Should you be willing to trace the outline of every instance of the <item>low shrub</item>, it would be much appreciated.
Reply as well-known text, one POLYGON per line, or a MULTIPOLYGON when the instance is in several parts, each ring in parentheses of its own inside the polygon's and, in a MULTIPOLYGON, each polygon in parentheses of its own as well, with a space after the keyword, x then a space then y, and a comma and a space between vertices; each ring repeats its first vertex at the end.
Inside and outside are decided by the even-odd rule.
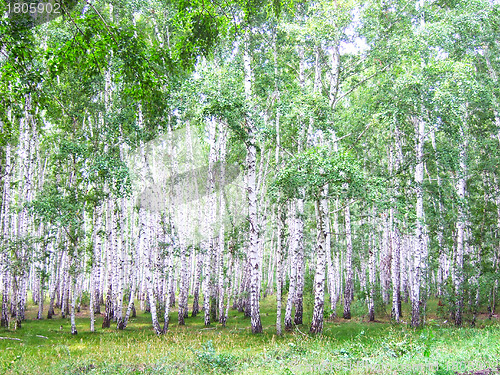
POLYGON ((202 345, 202 350, 194 351, 197 361, 198 367, 204 372, 214 372, 227 374, 235 371, 237 363, 237 358, 230 354, 221 353, 217 353, 217 352, 213 345, 212 340, 210 340, 203 344, 202 345))

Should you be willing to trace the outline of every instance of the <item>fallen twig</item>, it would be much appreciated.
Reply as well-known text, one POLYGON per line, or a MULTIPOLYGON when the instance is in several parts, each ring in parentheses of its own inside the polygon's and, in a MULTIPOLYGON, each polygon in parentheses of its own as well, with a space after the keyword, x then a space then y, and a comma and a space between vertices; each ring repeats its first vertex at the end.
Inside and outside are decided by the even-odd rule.
POLYGON ((296 332, 297 331, 303 335, 304 336, 309 338, 309 336, 301 331, 300 330, 298 327, 294 327, 296 328, 296 332))
POLYGON ((0 336, 0 340, 9 340, 22 341, 21 339, 17 338, 1 337, 0 336))

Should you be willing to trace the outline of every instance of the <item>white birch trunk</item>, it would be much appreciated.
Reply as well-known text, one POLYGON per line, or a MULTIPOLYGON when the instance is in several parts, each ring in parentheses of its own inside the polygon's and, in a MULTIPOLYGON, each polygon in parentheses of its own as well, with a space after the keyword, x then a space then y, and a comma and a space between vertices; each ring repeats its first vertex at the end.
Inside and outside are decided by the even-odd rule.
MULTIPOLYGON (((303 318, 303 295, 305 280, 304 232, 304 199, 300 198, 296 199, 295 214, 294 237, 295 235, 295 247, 297 274, 297 281, 295 297, 295 311, 294 324, 298 325, 302 324, 303 318)), ((327 199, 323 204, 328 205, 327 199)))
POLYGON ((424 215, 423 202, 423 187, 424 169, 423 150, 425 134, 425 124, 422 118, 414 117, 411 119, 415 129, 415 151, 416 155, 415 180, 415 188, 417 200, 416 203, 416 219, 415 246, 412 252, 413 257, 412 268, 413 278, 411 288, 411 297, 412 311, 411 326, 416 327, 422 324, 421 319, 421 309, 422 303, 421 299, 422 279, 422 275, 425 275, 425 252, 426 252, 424 215))
POLYGON ((353 297, 354 290, 354 285, 352 263, 352 245, 351 222, 350 209, 349 204, 344 208, 345 231, 346 233, 346 249, 344 261, 345 276, 344 297, 344 304, 343 319, 351 319, 351 304, 353 297))
POLYGON ((394 208, 390 208, 390 225, 392 229, 390 234, 391 246, 392 250, 391 265, 392 287, 392 305, 391 314, 392 318, 398 323, 402 313, 401 306, 400 279, 400 261, 401 253, 400 255, 401 240, 399 231, 395 223, 394 212, 394 208))
POLYGON ((70 296, 71 301, 70 316, 71 330, 71 334, 76 336, 77 332, 76 325, 75 310, 76 304, 76 299, 77 297, 75 292, 76 282, 74 276, 70 276, 70 292, 71 298, 70 296))
POLYGON ((224 213, 226 210, 224 193, 226 178, 226 169, 225 171, 227 140, 227 132, 222 123, 220 123, 219 126, 219 140, 218 138, 219 150, 220 178, 218 182, 219 186, 219 231, 218 235, 219 241, 218 247, 219 271, 219 296, 218 294, 219 302, 219 322, 225 325, 226 319, 226 315, 224 311, 224 305, 226 285, 229 284, 229 275, 224 270, 224 252, 225 244, 224 217, 224 213))
MULTIPOLYGON (((166 269, 167 275, 167 283, 166 290, 167 290, 164 307, 165 308, 164 317, 164 324, 162 332, 164 333, 168 332, 171 295, 173 288, 174 279, 173 270, 174 256, 173 251, 175 245, 173 241, 174 236, 171 234, 169 239, 167 233, 162 233, 162 239, 164 243, 170 242, 167 245, 167 265, 166 269)), ((182 320, 184 319, 184 315, 179 313, 179 319, 182 315, 182 320)))
MULTIPOLYGON (((393 178, 394 186, 392 201, 392 206, 389 211, 389 221, 391 248, 391 266, 392 288, 392 301, 391 316, 397 323, 402 315, 401 302, 401 238, 396 218, 397 208, 397 197, 399 194, 399 186, 398 177, 393 178)), ((395 133, 395 150, 391 149, 389 159, 389 173, 394 175, 394 171, 398 171, 401 165, 402 156, 399 127, 396 124, 395 133)))
MULTIPOLYGON (((342 285, 341 274, 340 259, 340 255, 338 251, 334 251, 334 255, 332 259, 332 263, 329 267, 328 275, 331 279, 330 303, 330 307, 331 311, 330 319, 333 319, 337 316, 336 311, 337 304, 340 298, 342 285)), ((339 201, 337 198, 334 212, 333 217, 333 224, 332 226, 334 237, 335 250, 338 248, 339 240, 339 228, 338 219, 339 201)))
MULTIPOLYGON (((256 146, 256 127, 250 113, 246 120, 248 138, 246 142, 247 156, 247 179, 249 230, 248 259, 250 270, 249 296, 251 315, 251 325, 253 333, 262 333, 262 326, 260 318, 259 291, 259 277, 260 273, 259 266, 260 263, 258 246, 259 242, 259 223, 257 211, 257 195, 256 172, 257 151, 256 146)), ((252 84, 252 79, 253 75, 251 65, 250 48, 249 44, 250 34, 250 30, 246 30, 243 62, 244 60, 245 86, 246 99, 253 109, 252 84)))
POLYGON ((199 311, 199 295, 202 273, 202 267, 204 263, 204 255, 199 249, 196 253, 196 264, 197 262, 196 269, 195 278, 193 292, 193 298, 192 317, 196 317, 199 311))
MULTIPOLYGON (((94 308, 95 302, 95 292, 94 294, 95 286, 95 281, 94 276, 92 271, 91 270, 90 279, 90 286, 89 290, 90 298, 89 308, 90 326, 90 332, 95 332, 95 312, 94 308)), ((93 271, 93 266, 92 269, 93 271)))
MULTIPOLYGON (((497 134, 496 134, 498 142, 500 142, 500 104, 497 95, 493 95, 494 113, 494 118, 497 134)), ((496 86, 498 86, 498 77, 491 63, 490 58, 490 52, 486 47, 484 50, 484 55, 490 77, 496 86)), ((492 288, 489 300, 490 302, 490 316, 494 314, 495 308, 495 302, 497 294, 498 285, 499 281, 496 279, 492 288)), ((499 185, 495 176, 495 194, 496 196, 495 201, 497 208, 497 227, 500 232, 500 195, 498 187, 499 185)), ((494 268, 494 272, 498 272, 499 259, 498 259, 500 252, 497 250, 493 260, 494 268)))
MULTIPOLYGON (((375 241, 371 238, 370 238, 369 251, 369 262, 368 266, 369 270, 369 282, 368 299, 369 321, 375 321, 375 305, 374 301, 375 289, 375 280, 376 282, 375 273, 375 241)), ((371 232, 370 237, 373 237, 375 235, 371 232)))
POLYGON ((316 269, 314 281, 314 303, 313 314, 310 332, 317 334, 322 332, 323 326, 324 304, 325 281, 326 259, 326 242, 325 213, 323 212, 320 200, 316 200, 316 222, 317 228, 316 269))
POLYGON ((277 253, 276 260, 277 264, 276 269, 276 295, 277 307, 276 330, 278 336, 282 335, 282 299, 283 277, 283 259, 284 251, 286 243, 285 236, 285 216, 282 210, 282 204, 278 202, 277 215, 278 234, 277 243, 277 253))
MULTIPOLYGON (((124 197, 119 199, 120 204, 119 209, 119 216, 117 223, 119 226, 119 235, 117 261, 117 274, 118 278, 117 283, 117 303, 116 315, 117 327, 119 329, 124 329, 123 310, 123 305, 124 291, 125 281, 124 281, 126 269, 125 268, 125 251, 126 247, 125 230, 125 220, 126 210, 125 201, 124 197)), ((120 151, 121 157, 123 161, 123 153, 124 152, 120 151)))
POLYGON ((295 216, 296 200, 289 202, 289 208, 288 212, 289 218, 289 231, 291 239, 289 246, 288 256, 289 268, 289 287, 286 307, 285 310, 284 326, 286 331, 290 331, 293 327, 292 322, 292 310, 293 304, 295 297, 296 292, 297 276, 297 261, 296 248, 297 244, 295 240, 297 238, 295 235, 295 223, 296 225, 295 216))
POLYGON ((210 148, 209 153, 209 165, 207 187, 208 208, 209 210, 208 221, 206 224, 207 232, 209 236, 207 245, 204 268, 203 288, 204 302, 203 300, 204 312, 204 320, 205 326, 209 326, 211 322, 211 308, 213 304, 214 293, 213 288, 213 263, 216 243, 214 237, 214 231, 216 212, 215 178, 216 148, 216 130, 217 122, 213 119, 211 119, 208 124, 209 136, 209 144, 210 148))
POLYGON ((145 263, 145 275, 148 298, 152 321, 153 328, 156 334, 158 335, 162 333, 157 314, 157 300, 154 291, 154 285, 155 281, 152 269, 154 265, 152 261, 154 252, 153 251, 154 242, 151 221, 152 220, 146 216, 152 216, 151 212, 149 215, 141 212, 145 209, 140 208, 139 216, 144 227, 145 235, 145 243, 143 248, 145 263))
POLYGON ((462 324, 462 320, 464 297, 463 285, 464 279, 464 272, 463 268, 465 239, 466 213, 466 204, 465 200, 466 190, 467 166, 466 162, 467 154, 467 141, 465 132, 462 125, 460 127, 460 138, 461 140, 459 156, 459 163, 458 180, 456 186, 456 192, 458 200, 458 217, 456 226, 457 230, 455 265, 454 269, 455 275, 455 296, 456 300, 455 313, 455 323, 458 327, 462 324))
MULTIPOLYGON (((1 227, 1 232, 3 236, 4 243, 2 245, 7 246, 11 233, 11 212, 10 208, 11 202, 11 189, 10 185, 12 169, 11 152, 11 146, 7 145, 5 150, 6 156, 5 170, 6 174, 3 179, 3 191, 0 221, 1 227)), ((7 266, 9 262, 7 252, 2 252, 0 259, 5 266, 2 271, 2 284, 3 288, 2 293, 2 305, 1 322, 0 326, 3 327, 8 328, 9 324, 9 310, 8 306, 9 294, 9 286, 10 274, 7 266)))
POLYGON ((389 220, 387 213, 383 213, 382 244, 382 249, 380 259, 380 277, 382 298, 384 304, 388 304, 390 296, 389 295, 390 283, 391 277, 390 273, 391 259, 392 256, 391 251, 391 242, 389 220))

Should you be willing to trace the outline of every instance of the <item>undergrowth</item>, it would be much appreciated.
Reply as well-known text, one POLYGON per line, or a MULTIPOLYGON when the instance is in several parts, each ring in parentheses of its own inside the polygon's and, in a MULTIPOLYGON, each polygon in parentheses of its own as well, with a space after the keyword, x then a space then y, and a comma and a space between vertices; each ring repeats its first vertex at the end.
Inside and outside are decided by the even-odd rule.
POLYGON ((428 374, 444 375, 489 368, 496 369, 500 364, 500 326, 496 320, 479 319, 474 327, 455 328, 437 317, 429 318, 425 328, 414 330, 404 324, 393 324, 388 319, 373 323, 366 322, 360 314, 347 322, 338 318, 331 322, 325 322, 323 335, 308 336, 308 314, 304 313, 304 325, 280 337, 276 336, 275 325, 274 297, 270 296, 262 301, 262 321, 264 334, 251 335, 249 319, 232 310, 225 328, 218 324, 204 327, 202 314, 195 318, 187 318, 185 326, 177 326, 175 311, 171 316, 170 332, 157 338, 151 327, 150 314, 138 312, 124 331, 115 328, 101 329, 102 317, 96 321, 97 332, 91 334, 85 307, 77 320, 78 336, 71 336, 69 321, 58 316, 51 320, 34 320, 37 308, 32 305, 28 311, 28 319, 19 331, 0 330, 0 370, 2 374, 220 374, 428 374))

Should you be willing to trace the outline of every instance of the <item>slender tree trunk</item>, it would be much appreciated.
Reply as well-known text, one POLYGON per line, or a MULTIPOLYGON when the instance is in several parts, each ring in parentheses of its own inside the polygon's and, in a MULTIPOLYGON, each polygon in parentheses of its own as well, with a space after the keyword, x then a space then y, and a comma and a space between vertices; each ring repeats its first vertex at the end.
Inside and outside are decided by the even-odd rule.
MULTIPOLYGON (((125 223, 124 216, 126 213, 125 199, 120 197, 119 215, 116 225, 119 225, 119 230, 117 227, 116 229, 119 235, 117 259, 117 291, 116 302, 117 306, 116 313, 117 328, 121 330, 124 328, 123 311, 124 288, 125 280, 124 282, 125 274, 125 250, 126 246, 125 235, 125 223)), ((122 149, 120 153, 122 159, 124 158, 122 149)))
POLYGON ((211 305, 213 305, 214 291, 213 281, 214 273, 214 266, 215 246, 214 229, 216 217, 215 175, 216 151, 216 130, 217 122, 211 118, 208 124, 209 136, 209 143, 210 147, 209 154, 209 165, 207 186, 207 190, 209 210, 208 222, 206 225, 208 234, 207 253, 204 259, 205 260, 203 286, 204 304, 204 320, 205 326, 209 326, 211 322, 211 305))
POLYGON ((2 283, 3 281, 2 302, 2 309, 1 322, 0 326, 3 327, 8 328, 9 324, 9 309, 8 305, 9 295, 9 275, 6 269, 3 273, 3 277, 2 283))
POLYGON ((61 297, 61 316, 64 320, 68 312, 68 294, 67 292, 69 287, 68 284, 68 267, 69 269, 68 263, 69 255, 65 251, 64 256, 62 263, 61 282, 61 291, 60 289, 61 297))
POLYGON ((250 268, 250 291, 249 289, 250 297, 251 320, 252 332, 255 333, 262 333, 262 326, 260 318, 259 297, 259 269, 258 248, 258 229, 257 208, 256 206, 257 202, 255 180, 255 172, 256 150, 255 145, 249 145, 247 149, 248 153, 247 163, 248 167, 248 195, 249 223, 250 227, 249 232, 250 235, 248 251, 248 260, 250 268))
POLYGON ((93 253, 92 257, 90 273, 90 292, 89 290, 90 298, 89 308, 90 320, 90 331, 95 333, 95 306, 96 302, 95 279, 96 257, 96 246, 98 233, 97 232, 97 226, 98 220, 97 216, 101 214, 95 206, 93 212, 92 233, 93 253))
POLYGON ((71 333, 72 335, 76 335, 78 333, 76 327, 75 311, 76 303, 76 292, 75 294, 76 281, 73 276, 70 276, 70 280, 71 308, 70 315, 71 329, 71 333))
POLYGON ((153 282, 153 277, 151 271, 146 273, 147 290, 149 305, 150 306, 151 316, 153 328, 156 334, 159 335, 163 332, 158 321, 156 302, 156 298, 154 293, 153 282))
POLYGON ((19 284, 18 278, 14 276, 13 279, 13 300, 15 297, 15 324, 14 329, 17 330, 21 328, 22 326, 22 310, 23 306, 22 305, 23 303, 21 295, 22 291, 21 290, 22 288, 19 284))
MULTIPOLYGON (((490 77, 496 87, 498 87, 499 80, 496 72, 491 63, 490 56, 490 51, 487 47, 484 50, 484 55, 490 77)), ((494 120, 497 130, 497 134, 496 134, 498 142, 500 142, 500 103, 497 95, 493 95, 494 113, 494 120)), ((496 299, 498 287, 498 279, 494 281, 491 293, 490 302, 490 315, 494 314, 496 303, 496 299)), ((495 176, 495 194, 496 196, 495 201, 497 208, 497 223, 498 231, 500 231, 500 195, 497 180, 495 176)), ((497 248, 497 252, 494 256, 494 272, 497 273, 498 271, 499 259, 498 259, 500 252, 497 248)))
POLYGON ((465 196, 466 192, 467 164, 466 166, 467 150, 467 144, 466 135, 462 126, 460 128, 460 138, 462 142, 460 146, 458 179, 456 187, 456 191, 458 199, 458 218, 456 226, 457 230, 455 265, 454 269, 455 273, 455 296, 456 300, 455 313, 455 324, 459 327, 462 323, 463 305, 464 295, 463 286, 464 278, 463 263, 465 242, 466 208, 465 196))
POLYGON ((391 256, 391 239, 390 234, 389 219, 386 212, 382 214, 383 219, 382 240, 381 249, 382 249, 380 259, 380 279, 382 297, 384 305, 388 304, 390 298, 389 294, 391 275, 390 276, 391 256))
MULTIPOLYGON (((173 293, 173 284, 174 280, 173 273, 173 267, 174 257, 173 250, 174 250, 172 245, 169 246, 167 257, 167 267, 166 271, 168 276, 167 291, 167 295, 165 299, 165 307, 164 320, 164 324, 162 332, 165 333, 168 331, 169 322, 170 302, 170 294, 173 293)), ((179 312, 179 320, 182 316, 182 322, 183 324, 184 315, 179 312)))
POLYGON ((127 325, 131 316, 131 315, 135 308, 134 303, 136 288, 136 283, 132 281, 131 285, 130 290, 129 300, 123 323, 123 327, 122 329, 126 328, 127 325))
POLYGON ((354 285, 352 263, 352 246, 351 223, 350 208, 348 204, 344 209, 345 228, 346 236, 346 249, 344 265, 345 271, 344 301, 344 310, 343 315, 344 319, 351 319, 351 304, 353 297, 354 290, 353 289, 354 285))
POLYGON ((89 290, 90 298, 89 308, 90 320, 90 332, 95 332, 95 308, 94 310, 95 302, 95 281, 94 277, 93 270, 94 267, 92 265, 90 276, 90 292, 89 290))
POLYGON ((38 277, 39 282, 38 299, 38 310, 37 319, 42 321, 43 317, 44 295, 44 278, 41 274, 38 277))
MULTIPOLYGON (((180 267, 186 267, 185 262, 185 242, 184 229, 180 235, 184 237, 179 241, 176 230, 172 220, 176 207, 174 207, 174 194, 180 197, 182 203, 184 200, 184 192, 176 192, 174 184, 169 185, 170 203, 168 210, 169 217, 168 224, 165 215, 161 220, 163 224, 161 241, 167 246, 166 271, 167 279, 166 292, 164 296, 164 320, 162 332, 165 334, 168 331, 170 318, 169 315, 171 306, 175 305, 175 298, 174 251, 175 246, 182 252, 181 257, 184 262, 180 267)), ((172 181, 178 176, 177 149, 173 142, 172 126, 169 117, 167 145, 167 150, 172 160, 170 164, 170 174, 172 181)), ((184 325, 184 307, 183 305, 184 299, 180 297, 178 313, 178 321, 179 325, 184 325)), ((185 215, 182 216, 185 220, 185 215)))
POLYGON ((289 202, 290 209, 288 210, 289 216, 289 221, 291 225, 289 225, 289 230, 292 240, 289 246, 288 257, 290 267, 289 280, 289 287, 286 306, 285 311, 284 326, 286 331, 290 331, 293 327, 292 322, 292 308, 296 293, 297 276, 297 257, 296 253, 297 245, 295 231, 295 223, 296 225, 295 216, 296 200, 289 202))
MULTIPOLYGON (((1 234, 3 235, 4 245, 7 246, 7 242, 10 237, 11 231, 11 224, 10 220, 11 214, 10 210, 11 196, 11 188, 10 183, 12 170, 11 151, 11 147, 8 143, 5 150, 6 155, 5 170, 9 172, 4 177, 2 194, 1 217, 0 215, 1 234)), ((0 326, 3 327, 8 328, 9 324, 9 309, 8 305, 9 295, 9 286, 10 274, 7 266, 9 261, 7 252, 3 252, 0 255, 0 260, 4 266, 2 270, 2 282, 3 286, 2 295, 2 309, 0 322, 0 326)))
POLYGON ((400 235, 399 231, 395 223, 394 214, 394 208, 391 208, 390 211, 391 238, 392 255, 391 260, 392 291, 392 302, 391 317, 397 322, 399 322, 399 319, 402 315, 401 304, 400 281, 400 235))
POLYGON ((102 328, 110 328, 114 310, 114 293, 113 286, 114 288, 113 276, 115 269, 115 235, 116 235, 113 224, 115 215, 113 202, 109 199, 107 203, 108 205, 107 209, 106 230, 109 240, 107 244, 106 260, 107 270, 107 291, 105 305, 105 314, 102 325, 102 328))
POLYGON ((246 257, 240 261, 241 277, 239 285, 238 300, 237 307, 239 312, 245 313, 246 318, 250 315, 245 311, 248 304, 246 303, 247 299, 245 298, 245 294, 248 290, 249 270, 249 265, 246 257))
MULTIPOLYGON (((228 271, 226 276, 227 284, 226 288, 227 292, 227 302, 225 306, 225 312, 223 312, 223 317, 221 322, 225 328, 228 318, 230 305, 232 288, 231 282, 232 278, 232 274, 234 265, 233 251, 232 247, 235 246, 230 243, 229 255, 230 257, 228 271)), ((224 308, 224 303, 223 306, 224 308)))
MULTIPOLYGON (((304 240, 303 236, 304 228, 304 199, 296 199, 296 206, 295 228, 296 244, 297 268, 297 282, 295 298, 295 313, 294 324, 298 325, 302 324, 303 318, 303 295, 305 280, 305 270, 304 247, 304 240)), ((327 205, 328 203, 326 198, 322 204, 327 205)))
POLYGON ((141 226, 141 230, 139 242, 140 250, 143 254, 144 263, 144 276, 148 301, 150 309, 153 328, 157 335, 161 334, 162 331, 158 319, 156 307, 156 298, 154 294, 153 285, 154 281, 153 279, 151 255, 152 255, 151 246, 153 241, 147 213, 143 207, 139 207, 139 225, 141 226))
POLYGON ((240 305, 240 299, 241 287, 243 280, 243 276, 242 263, 240 258, 236 258, 235 269, 235 279, 233 287, 234 291, 233 292, 234 297, 233 300, 233 304, 232 309, 240 311, 241 306, 240 305))
POLYGON ((225 284, 228 284, 224 275, 224 251, 223 253, 224 245, 224 238, 220 236, 218 237, 217 256, 217 270, 218 284, 217 307, 218 319, 220 323, 224 324, 224 306, 225 284))
POLYGON ((375 275, 376 271, 375 266, 376 237, 374 232, 375 226, 375 208, 372 214, 373 219, 371 225, 373 229, 369 235, 369 242, 368 246, 369 256, 368 262, 369 284, 368 293, 369 317, 369 321, 375 321, 375 303, 374 299, 375 293, 375 287, 376 279, 375 275))
POLYGON ((314 304, 312 321, 310 331, 310 333, 321 333, 323 328, 324 302, 325 281, 326 259, 326 242, 325 213, 323 212, 320 200, 316 200, 317 239, 316 260, 316 271, 314 281, 314 304))
POLYGON ((278 236, 277 241, 277 253, 276 260, 277 264, 276 269, 276 292, 277 310, 277 314, 276 325, 277 335, 282 335, 282 309, 283 267, 283 256, 286 242, 285 237, 285 214, 283 213, 282 204, 278 202, 277 213, 278 236))
POLYGON ((415 185, 417 199, 416 206, 416 238, 415 247, 413 250, 413 276, 411 292, 412 315, 411 324, 414 328, 421 324, 421 309, 422 303, 421 299, 422 277, 425 273, 425 241, 425 234, 423 200, 423 189, 424 167, 423 153, 425 124, 422 118, 417 117, 413 117, 412 121, 415 127, 415 134, 416 138, 415 142, 416 152, 415 185))
MULTIPOLYGON (((329 263, 329 270, 331 266, 331 271, 328 272, 331 279, 330 304, 331 312, 330 319, 333 319, 337 316, 336 311, 337 304, 340 298, 341 292, 341 288, 342 284, 341 277, 340 256, 339 252, 336 250, 334 252, 334 257, 332 258, 331 265, 329 263)), ((335 210, 333 216, 333 223, 332 227, 334 236, 334 249, 338 248, 339 240, 338 208, 339 204, 339 200, 337 198, 336 201, 335 210)))
MULTIPOLYGON (((330 229, 328 228, 329 234, 328 232, 326 242, 327 272, 327 289, 329 294, 330 302, 330 311, 331 309, 330 319, 333 319, 335 316, 336 298, 335 275, 337 271, 334 264, 334 260, 332 256, 331 243, 331 236, 330 229)), ((327 215, 327 225, 330 226, 329 217, 327 215)))
MULTIPOLYGON (((246 121, 248 131, 246 144, 247 156, 247 180, 249 228, 248 260, 250 268, 250 275, 249 295, 251 315, 251 325, 253 333, 262 333, 262 326, 260 318, 259 293, 259 276, 260 272, 259 267, 260 263, 258 246, 259 242, 259 222, 257 212, 257 195, 256 172, 257 151, 256 146, 256 133, 257 129, 253 120, 247 116, 246 121)), ((246 34, 244 56, 245 88, 246 99, 248 103, 253 103, 252 92, 252 83, 253 75, 251 65, 250 48, 249 44, 250 34, 250 30, 246 30, 246 34)))
MULTIPOLYGON (((399 183, 398 178, 396 175, 393 180, 394 182, 394 187, 392 201, 392 206, 389 211, 389 221, 391 248, 391 266, 392 288, 392 300, 391 317, 397 322, 399 322, 399 318, 402 317, 401 301, 401 278, 400 274, 401 270, 401 238, 396 219, 397 207, 397 197, 399 194, 399 183)), ((396 124, 395 131, 395 150, 391 149, 389 157, 389 173, 394 175, 394 171, 398 171, 401 164, 402 156, 399 127, 396 124)))
MULTIPOLYGON (((59 258, 54 259, 54 263, 53 272, 55 273, 52 285, 52 290, 49 289, 49 304, 47 316, 48 319, 52 319, 54 312, 54 303, 56 296, 60 283, 61 274, 61 270, 63 266, 63 261, 64 251, 61 251, 59 258)), ((57 234, 55 243, 54 247, 58 247, 57 246, 60 240, 61 231, 59 230, 57 234)))
POLYGON ((269 295, 275 294, 274 293, 274 279, 276 259, 276 253, 274 241, 275 236, 275 232, 271 233, 271 240, 270 247, 271 251, 269 255, 269 258, 267 270, 268 275, 267 279, 266 286, 263 297, 264 299, 269 295))
POLYGON ((188 281, 187 278, 188 272, 187 268, 188 268, 187 262, 186 251, 186 247, 184 243, 180 243, 180 261, 181 265, 180 274, 180 289, 178 309, 178 325, 185 325, 185 321, 184 319, 187 312, 187 295, 188 291, 186 290, 188 281))
POLYGON ((204 255, 199 249, 196 254, 197 262, 196 269, 194 286, 193 293, 193 300, 192 317, 196 317, 199 311, 199 293, 201 281, 202 273, 202 268, 204 261, 204 255))
MULTIPOLYGON (((229 280, 230 278, 228 273, 224 271, 225 234, 224 221, 224 217, 221 213, 219 216, 219 232, 218 236, 219 242, 218 247, 219 287, 219 292, 218 296, 219 300, 219 322, 225 326, 226 315, 224 311, 225 289, 226 289, 225 284, 229 284, 229 280)), ((226 212, 225 196, 226 174, 225 164, 226 162, 226 153, 227 131, 221 122, 219 128, 219 137, 218 141, 219 147, 220 176, 218 180, 219 188, 219 212, 226 212)))
POLYGON ((240 286, 242 281, 241 262, 239 258, 232 258, 235 263, 235 267, 233 287, 233 293, 232 291, 233 298, 233 302, 232 309, 235 310, 239 310, 239 294, 240 286))

